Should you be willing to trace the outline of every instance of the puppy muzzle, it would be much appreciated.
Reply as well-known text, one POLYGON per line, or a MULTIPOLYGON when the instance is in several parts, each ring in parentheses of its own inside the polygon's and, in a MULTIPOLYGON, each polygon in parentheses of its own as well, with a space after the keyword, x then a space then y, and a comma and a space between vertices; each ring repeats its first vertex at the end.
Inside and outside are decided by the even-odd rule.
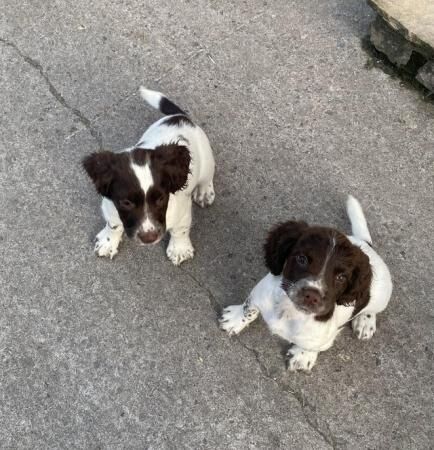
POLYGON ((161 241, 164 235, 164 232, 157 230, 152 230, 154 231, 150 231, 144 232, 145 231, 140 231, 137 233, 137 237, 141 244, 156 244, 161 241))
POLYGON ((304 311, 308 313, 318 314, 322 314, 326 309, 326 305, 325 298, 318 289, 304 287, 299 290, 294 297, 293 301, 297 308, 304 311))

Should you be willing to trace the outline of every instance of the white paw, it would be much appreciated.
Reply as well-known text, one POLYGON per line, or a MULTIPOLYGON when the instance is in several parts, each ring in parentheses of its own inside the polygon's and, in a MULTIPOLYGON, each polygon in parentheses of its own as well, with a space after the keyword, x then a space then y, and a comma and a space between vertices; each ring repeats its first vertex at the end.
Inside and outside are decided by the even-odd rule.
POLYGON ((240 305, 232 305, 227 307, 223 309, 221 316, 219 319, 220 328, 228 333, 230 336, 238 334, 250 323, 256 319, 258 315, 258 310, 250 308, 249 310, 245 311, 245 304, 240 305))
POLYGON ((206 188, 203 188, 199 186, 194 190, 193 195, 193 199, 196 204, 203 208, 212 205, 215 199, 215 194, 213 186, 213 185, 212 181, 206 188))
POLYGON ((178 266, 183 262, 187 260, 192 259, 194 255, 194 249, 189 239, 175 240, 171 237, 166 253, 168 257, 174 265, 178 266))
POLYGON ((246 321, 244 317, 243 310, 243 304, 239 305, 235 305, 229 306, 223 309, 222 313, 220 319, 219 317, 220 328, 225 331, 231 336, 234 335, 239 334, 246 325, 246 321))
POLYGON ((296 345, 292 345, 288 350, 286 354, 286 359, 287 369, 291 371, 297 371, 299 370, 309 372, 314 365, 317 359, 318 353, 316 352, 308 351, 301 348, 296 345))
POLYGON ((356 335, 358 339, 367 340, 371 339, 374 334, 376 330, 376 315, 371 313, 363 313, 353 319, 352 324, 353 331, 356 335))
POLYGON ((94 249, 95 253, 99 256, 104 257, 109 257, 111 260, 118 252, 118 247, 122 237, 122 232, 115 231, 107 226, 96 235, 96 241, 94 249))

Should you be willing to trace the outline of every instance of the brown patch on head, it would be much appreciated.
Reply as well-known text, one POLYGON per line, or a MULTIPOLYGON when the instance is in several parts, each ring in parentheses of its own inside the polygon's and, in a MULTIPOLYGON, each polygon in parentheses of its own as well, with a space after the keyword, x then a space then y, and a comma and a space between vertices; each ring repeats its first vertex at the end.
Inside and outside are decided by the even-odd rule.
POLYGON ((350 305, 355 303, 353 314, 354 315, 361 311, 368 303, 370 298, 370 288, 372 280, 372 270, 368 256, 358 247, 352 244, 354 252, 351 260, 352 266, 352 270, 345 290, 337 300, 337 304, 342 305, 350 305))
POLYGON ((127 235, 131 237, 137 235, 143 243, 149 243, 158 241, 166 231, 166 213, 170 195, 184 188, 187 184, 191 159, 189 151, 185 146, 174 144, 168 144, 152 149, 137 148, 131 151, 117 154, 109 151, 91 154, 83 160, 83 166, 90 177, 99 193, 113 201, 118 211, 127 235), (139 166, 148 166, 152 177, 151 183, 147 186, 142 186, 140 182, 143 178, 138 170, 132 164, 139 166))
POLYGON ((168 144, 159 146, 150 153, 151 163, 151 168, 154 179, 154 184, 159 186, 162 189, 173 194, 178 191, 183 189, 186 185, 190 171, 190 166, 191 158, 189 150, 186 146, 175 144, 168 144))
POLYGON ((145 165, 150 159, 150 150, 147 150, 143 148, 135 148, 131 153, 132 162, 138 165, 145 165))
POLYGON ((146 203, 145 201, 146 214, 152 222, 154 230, 148 230, 143 233, 139 233, 139 238, 145 243, 152 242, 152 237, 156 240, 160 240, 166 229, 166 214, 170 195, 184 188, 187 182, 190 171, 189 168, 191 159, 189 150, 184 146, 173 144, 169 144, 160 146, 153 150, 143 149, 135 149, 132 153, 134 162, 140 165, 149 164, 153 180, 153 184, 146 192, 146 203))
POLYGON ((307 222, 299 221, 289 221, 284 223, 279 224, 273 228, 269 233, 264 246, 265 256, 265 264, 273 275, 281 275, 286 259, 292 248, 300 237, 303 232, 308 226, 307 222))
POLYGON ((82 164, 87 173, 93 182, 98 193, 108 198, 115 204, 128 236, 132 237, 143 219, 144 193, 137 178, 134 173, 131 167, 131 158, 129 152, 119 153, 115 153, 108 151, 98 153, 94 153, 85 157, 82 164))
POLYGON ((358 247, 354 245, 341 233, 336 230, 324 227, 308 226, 303 222, 287 222, 276 227, 270 232, 265 247, 266 265, 274 275, 282 274, 282 286, 297 306, 301 309, 314 314, 317 320, 328 320, 333 313, 336 304, 355 305, 354 314, 364 307, 369 300, 369 292, 372 275, 368 257, 358 247))

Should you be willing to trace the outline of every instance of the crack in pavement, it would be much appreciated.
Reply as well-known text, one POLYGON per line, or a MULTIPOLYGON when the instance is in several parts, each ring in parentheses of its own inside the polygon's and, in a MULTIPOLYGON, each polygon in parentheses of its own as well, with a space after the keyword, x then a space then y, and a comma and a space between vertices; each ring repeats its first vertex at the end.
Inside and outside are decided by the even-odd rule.
POLYGON ((321 430, 317 418, 313 420, 308 415, 307 407, 312 410, 312 405, 307 402, 301 392, 294 391, 281 385, 277 380, 277 379, 271 376, 269 371, 265 364, 260 359, 260 353, 256 350, 248 346, 239 338, 237 340, 241 346, 253 354, 264 377, 274 382, 277 386, 280 389, 284 392, 290 394, 299 404, 307 424, 317 433, 322 437, 322 439, 334 449, 336 448, 336 442, 327 423, 326 424, 328 434, 321 430))
POLYGON ((278 384, 281 389, 285 392, 289 393, 294 399, 296 399, 300 406, 306 421, 311 428, 317 432, 330 447, 334 450, 337 448, 336 440, 332 434, 329 425, 325 422, 324 422, 327 432, 323 431, 320 427, 320 425, 316 416, 312 419, 309 415, 307 409, 308 407, 312 412, 313 407, 304 397, 302 392, 293 391, 289 389, 286 389, 278 384))
MULTIPOLYGON (((62 106, 72 112, 73 114, 96 141, 100 150, 103 148, 101 135, 94 127, 89 119, 78 109, 71 106, 54 86, 40 63, 22 52, 15 44, 4 38, 0 37, 0 42, 14 49, 17 54, 28 64, 37 70, 47 85, 50 93, 62 106)), ((269 371, 265 364, 261 361, 259 352, 245 344, 238 336, 235 340, 239 345, 253 355, 260 369, 262 376, 271 381, 283 391, 290 394, 299 404, 307 424, 317 433, 321 436, 324 441, 334 449, 336 448, 335 441, 327 424, 326 423, 328 434, 320 429, 317 419, 313 420, 309 417, 306 407, 307 405, 312 411, 312 405, 306 403, 302 393, 297 392, 287 389, 271 376, 269 371)), ((205 291, 209 300, 211 306, 218 315, 222 307, 208 287, 207 287, 189 272, 182 268, 179 269, 196 284, 201 290, 205 291)), ((206 48, 202 48, 187 56, 186 61, 196 57, 201 53, 206 52, 206 48)), ((128 94, 109 108, 109 111, 127 98, 136 94, 128 94)), ((108 112, 104 111, 93 118, 93 120, 98 120, 108 112)), ((164 78, 176 68, 174 68, 156 81, 160 81, 164 78)), ((67 139, 80 131, 76 129, 67 139)), ((211 59, 210 54, 206 53, 211 59)))
MULTIPOLYGON (((267 379, 272 381, 280 390, 291 395, 299 404, 305 420, 309 427, 319 435, 333 450, 337 448, 336 440, 332 434, 328 424, 324 422, 328 432, 325 432, 321 429, 317 418, 311 419, 308 409, 313 412, 313 406, 305 400, 302 392, 294 391, 280 384, 277 379, 271 376, 269 370, 265 364, 261 361, 259 352, 253 348, 250 347, 241 340, 239 336, 234 336, 233 340, 239 344, 243 348, 253 355, 260 369, 262 376, 267 379)), ((188 271, 180 267, 180 270, 188 277, 202 290, 206 292, 211 306, 218 315, 221 311, 222 307, 208 287, 207 287, 188 271)))
POLYGON ((11 48, 28 64, 36 70, 37 70, 47 85, 50 92, 57 102, 70 111, 89 132, 91 136, 95 139, 99 147, 101 151, 103 147, 101 134, 95 129, 91 122, 79 109, 75 108, 69 104, 58 90, 54 86, 50 80, 48 75, 40 63, 21 51, 16 44, 0 36, 0 42, 11 48))
POLYGON ((195 277, 192 274, 181 267, 178 268, 186 275, 197 285, 204 291, 205 291, 208 297, 211 306, 216 313, 219 314, 222 308, 222 307, 210 290, 205 286, 195 277))
MULTIPOLYGON (((96 122, 109 113, 121 103, 131 97, 136 95, 136 92, 126 94, 107 108, 89 119, 78 109, 71 106, 62 95, 54 86, 50 80, 47 73, 39 62, 22 52, 16 44, 5 38, 0 37, 0 42, 14 49, 17 54, 27 63, 39 72, 39 73, 48 86, 49 91, 58 102, 64 107, 73 113, 77 118, 83 127, 75 130, 65 137, 64 141, 68 140, 84 129, 86 129, 96 141, 100 150, 103 149, 102 137, 95 127, 96 122)), ((157 84, 167 77, 184 63, 189 61, 204 53, 211 61, 214 65, 216 63, 212 56, 211 52, 206 45, 199 45, 198 49, 193 51, 180 63, 175 64, 172 68, 156 79, 154 80, 157 84)), ((241 24, 235 28, 221 40, 226 41, 236 33, 245 27, 249 23, 253 23, 259 18, 265 14, 265 10, 261 10, 246 23, 241 24)))

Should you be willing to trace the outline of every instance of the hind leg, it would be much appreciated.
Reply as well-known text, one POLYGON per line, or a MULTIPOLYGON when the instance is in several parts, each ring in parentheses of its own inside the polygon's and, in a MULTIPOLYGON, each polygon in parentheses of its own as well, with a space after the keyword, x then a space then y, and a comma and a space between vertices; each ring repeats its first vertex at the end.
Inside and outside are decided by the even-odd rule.
POLYGON ((213 203, 215 198, 215 194, 213 184, 213 180, 203 184, 199 184, 193 192, 193 199, 196 204, 203 208, 209 206, 213 203))
POLYGON ((194 249, 191 242, 189 234, 192 221, 192 200, 190 195, 186 195, 177 197, 177 214, 169 220, 167 220, 168 230, 171 236, 166 252, 167 255, 174 265, 178 266, 183 262, 194 257, 194 249))
POLYGON ((200 166, 200 171, 199 182, 195 188, 192 195, 194 202, 203 208, 210 205, 214 202, 215 196, 213 181, 215 169, 215 163, 211 147, 207 138, 204 132, 200 130, 200 135, 199 144, 201 165, 200 166))

